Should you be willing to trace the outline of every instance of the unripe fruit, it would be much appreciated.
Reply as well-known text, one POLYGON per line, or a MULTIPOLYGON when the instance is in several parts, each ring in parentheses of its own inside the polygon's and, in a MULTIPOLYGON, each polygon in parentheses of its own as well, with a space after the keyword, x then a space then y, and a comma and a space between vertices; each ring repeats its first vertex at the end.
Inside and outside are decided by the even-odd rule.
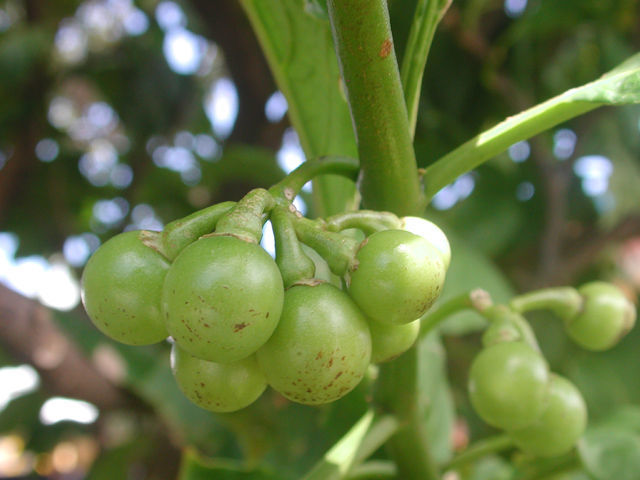
POLYGON ((371 355, 371 342, 368 325, 362 313, 346 294, 332 285, 324 283, 316 285, 295 285, 286 291, 283 310, 277 329, 269 340, 257 353, 259 365, 265 373, 269 385, 287 398, 300 403, 312 405, 332 402, 344 396, 358 384, 364 375, 369 364, 371 355))
POLYGON ((507 430, 525 427, 540 417, 545 406, 549 373, 548 365, 541 355, 523 342, 503 342, 483 349, 472 362, 469 378, 470 401, 478 415, 490 425, 507 430))
POLYGON ((171 368, 180 389, 193 403, 205 409, 215 412, 230 412, 242 409, 253 403, 262 394, 266 387, 266 380, 256 361, 255 357, 251 356, 237 362, 228 364, 222 364, 211 362, 194 357, 175 344, 171 356, 171 368))
POLYGON ((362 243, 348 272, 348 293, 368 317, 383 323, 406 324, 419 318, 428 310, 439 296, 443 286, 446 272, 442 256, 428 241, 419 236, 403 230, 385 230, 373 234, 362 243))
POLYGON ((449 242, 445 234, 435 223, 420 217, 407 216, 401 219, 403 229, 419 236, 420 236, 428 241, 441 253, 446 270, 449 267, 451 258, 451 250, 449 242))
POLYGON ((419 320, 406 324, 398 325, 386 324, 370 319, 368 321, 371 335, 372 345, 371 363, 378 363, 386 362, 394 359, 409 349, 415 342, 418 336, 420 329, 420 322, 419 320))
POLYGON ((509 431, 509 435, 520 449, 535 456, 548 457, 561 455, 568 452, 582 435, 586 427, 587 419, 587 411, 585 402, 579 390, 568 380, 557 375, 551 374, 545 408, 540 417, 528 426, 518 430, 509 431))
POLYGON ((163 308, 169 333, 182 348, 198 358, 221 363, 230 363, 248 357, 264 344, 274 331, 280 316, 284 293, 281 275, 273 259, 258 245, 246 242, 232 236, 209 236, 200 239, 184 249, 176 259, 167 274, 163 292, 163 308))
POLYGON ((565 328, 569 335, 576 343, 589 350, 599 351, 608 349, 615 345, 635 324, 636 316, 636 308, 626 297, 619 288, 609 283, 596 281, 581 286, 577 291, 583 296, 584 302, 583 307, 580 313, 565 321, 565 328))
POLYGON ((168 260, 150 246, 158 238, 158 233, 149 231, 131 231, 114 236, 99 248, 88 261, 82 276, 82 300, 89 317, 98 329, 108 336, 123 343, 133 345, 146 345, 159 342, 168 336, 161 313, 161 295, 163 282, 170 265, 168 260))

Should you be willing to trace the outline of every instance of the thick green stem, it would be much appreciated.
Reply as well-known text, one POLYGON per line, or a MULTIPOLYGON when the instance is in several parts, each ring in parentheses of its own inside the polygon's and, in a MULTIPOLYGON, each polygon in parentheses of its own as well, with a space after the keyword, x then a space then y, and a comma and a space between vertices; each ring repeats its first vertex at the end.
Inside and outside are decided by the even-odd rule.
POLYGON ((388 210, 400 215, 418 214, 423 210, 424 200, 419 184, 417 168, 409 127, 406 108, 391 33, 386 0, 328 0, 328 7, 334 40, 348 99, 357 140, 361 170, 360 189, 365 207, 377 210, 388 210))
POLYGON ((388 450, 397 466, 399 478, 411 480, 438 480, 439 476, 436 464, 432 456, 426 430, 424 413, 419 406, 417 399, 418 385, 418 349, 414 347, 394 361, 381 365, 379 378, 376 387, 376 400, 383 410, 395 414, 401 423, 398 431, 387 443, 388 450))
POLYGON ((515 311, 522 313, 534 310, 546 309, 551 311, 564 320, 569 320, 578 314, 582 308, 584 301, 582 297, 576 289, 572 287, 553 287, 530 292, 515 297, 510 301, 509 306, 515 311))
POLYGON ((429 51, 436 28, 453 0, 418 0, 400 72, 408 114, 409 128, 413 138, 416 126, 423 75, 429 51))
POLYGON ((319 175, 328 174, 336 174, 350 178, 355 181, 359 170, 359 165, 358 160, 349 157, 337 156, 325 156, 309 160, 303 163, 297 168, 288 174, 287 177, 271 187, 269 191, 278 201, 291 202, 300 191, 305 184, 319 175))
POLYGON ((163 253, 170 260, 175 259, 182 249, 199 238, 201 236, 212 232, 220 218, 225 214, 230 211, 236 202, 227 201, 211 206, 195 212, 183 218, 173 221, 166 225, 161 235, 161 240, 163 253))
POLYGON ((501 434, 481 440, 473 444, 467 449, 455 457, 446 465, 445 469, 450 470, 458 468, 488 455, 502 451, 513 447, 513 442, 509 436, 505 434, 501 434))
POLYGON ((361 230, 367 235, 383 230, 394 229, 401 229, 402 223, 397 216, 389 212, 381 212, 369 210, 360 210, 355 212, 348 212, 331 216, 325 219, 325 224, 328 230, 333 231, 340 231, 351 228, 356 228, 361 230))

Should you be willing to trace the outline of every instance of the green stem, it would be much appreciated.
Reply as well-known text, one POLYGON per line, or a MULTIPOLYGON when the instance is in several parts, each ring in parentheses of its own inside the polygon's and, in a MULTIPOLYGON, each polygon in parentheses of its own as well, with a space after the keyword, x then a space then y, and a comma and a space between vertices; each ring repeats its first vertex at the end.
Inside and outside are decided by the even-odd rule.
POLYGON ((401 423, 399 430, 387 443, 388 450, 398 469, 398 478, 406 479, 435 480, 439 479, 439 474, 435 461, 432 456, 425 426, 425 415, 418 402, 418 351, 415 346, 394 361, 380 365, 379 377, 376 386, 375 399, 383 410, 395 414, 401 423))
POLYGON ((445 466, 445 470, 450 470, 458 468, 488 455, 502 451, 513 447, 513 442, 509 436, 505 434, 501 434, 481 440, 473 444, 463 452, 455 457, 445 466))
POLYGON ((492 305, 492 301, 490 295, 485 291, 481 289, 476 289, 454 297, 441 304, 434 310, 429 311, 421 317, 420 338, 423 338, 450 316, 458 312, 471 309, 481 313, 492 305))
POLYGON ((439 190, 453 181, 459 176, 473 169, 498 154, 506 150, 513 144, 531 137, 564 121, 589 111, 601 105, 584 101, 571 101, 571 90, 543 103, 509 118, 492 128, 473 138, 441 158, 427 168, 423 178, 426 196, 429 202, 439 190))
POLYGON ((418 178, 417 165, 410 134, 406 108, 392 38, 386 0, 327 0, 333 36, 344 82, 356 134, 361 170, 360 188, 363 198, 364 205, 375 210, 388 210, 400 215, 419 214, 425 205, 418 178))
POLYGON ((201 236, 212 232, 220 218, 225 214, 230 211, 236 202, 227 201, 211 206, 195 212, 183 218, 173 221, 166 225, 161 235, 161 240, 163 252, 168 259, 172 261, 177 257, 181 250, 201 236))
POLYGON ((333 231, 340 231, 351 228, 356 228, 361 230, 367 235, 383 230, 394 229, 401 229, 402 223, 397 216, 389 212, 381 212, 369 210, 360 210, 353 212, 348 212, 334 215, 325 219, 325 224, 328 230, 333 231))
POLYGON ((576 289, 572 287, 553 287, 530 292, 515 297, 510 301, 509 306, 516 312, 523 313, 534 310, 546 309, 551 311, 564 320, 569 320, 578 314, 582 308, 584 301, 582 297, 576 289))
POLYGON ((291 172, 282 180, 271 187, 268 191, 279 201, 291 202, 307 182, 322 174, 335 174, 344 176, 355 180, 359 170, 359 165, 358 160, 349 157, 337 156, 324 156, 309 160, 303 163, 297 168, 291 172))
POLYGON ((408 113, 409 129, 413 138, 417 122, 418 108, 424 71, 428 55, 436 28, 453 0, 418 0, 403 59, 400 73, 408 113))

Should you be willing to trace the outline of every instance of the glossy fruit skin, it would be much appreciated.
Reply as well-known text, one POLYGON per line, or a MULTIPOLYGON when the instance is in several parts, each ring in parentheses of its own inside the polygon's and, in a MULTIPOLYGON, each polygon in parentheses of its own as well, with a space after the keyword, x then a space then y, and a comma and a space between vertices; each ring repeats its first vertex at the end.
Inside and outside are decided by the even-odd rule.
POLYGON ((581 312, 576 316, 565 321, 565 328, 570 337, 581 346, 589 350, 598 351, 609 349, 619 341, 635 324, 636 314, 635 307, 616 286, 605 282, 592 282, 579 287, 578 292, 583 296, 584 302, 581 312))
POLYGON ((525 427, 540 417, 545 406, 549 373, 548 365, 541 355, 523 342, 502 342, 483 349, 472 362, 469 377, 469 390, 471 403, 480 417, 489 424, 496 427, 509 430, 525 427))
POLYGON ((587 410, 585 402, 579 390, 568 380, 560 376, 551 374, 548 387, 548 395, 545 408, 540 417, 528 426, 518 430, 508 431, 509 435, 517 446, 522 450, 533 455, 541 457, 549 457, 561 455, 570 451, 584 432, 587 422, 587 410))
POLYGON ((220 364, 196 358, 174 344, 171 355, 171 369, 180 389, 193 403, 205 409, 215 412, 231 412, 247 407, 260 397, 266 388, 266 380, 256 361, 255 356, 251 356, 237 362, 228 364, 220 364))
POLYGON ((270 386, 287 398, 296 402, 311 405, 333 402, 345 395, 355 387, 363 377, 369 364, 371 355, 371 339, 366 319, 351 299, 345 293, 327 282, 316 285, 296 285, 286 291, 284 305, 279 325, 271 338, 257 353, 258 362, 265 375, 270 386))
POLYGON ((403 230, 385 230, 373 234, 362 243, 348 272, 348 293, 368 317, 383 323, 406 324, 419 318, 427 311, 439 296, 443 286, 446 270, 440 253, 427 241, 421 237, 403 230))
POLYGON ((266 342, 276 328, 282 308, 284 293, 282 278, 275 262, 260 246, 244 241, 232 236, 215 235, 202 238, 185 248, 175 260, 166 277, 163 292, 163 309, 168 332, 182 348, 198 358, 221 363, 235 362, 251 355, 266 342))
POLYGON ((405 230, 420 236, 430 242, 441 254, 445 265, 445 269, 448 269, 451 259, 451 248, 448 239, 444 233, 435 223, 420 217, 407 216, 402 218, 402 228, 405 230))
POLYGON ((96 327, 106 335, 120 342, 131 345, 146 345, 159 342, 168 336, 161 312, 161 297, 163 281, 170 265, 167 259, 143 242, 156 239, 157 232, 143 231, 130 231, 115 236, 102 245, 89 260, 82 275, 81 286, 83 304, 90 318, 96 327))
POLYGON ((371 335, 372 346, 371 363, 381 363, 393 360, 409 349, 415 342, 418 336, 420 329, 420 322, 419 320, 406 324, 398 325, 384 324, 369 318, 368 322, 371 335))

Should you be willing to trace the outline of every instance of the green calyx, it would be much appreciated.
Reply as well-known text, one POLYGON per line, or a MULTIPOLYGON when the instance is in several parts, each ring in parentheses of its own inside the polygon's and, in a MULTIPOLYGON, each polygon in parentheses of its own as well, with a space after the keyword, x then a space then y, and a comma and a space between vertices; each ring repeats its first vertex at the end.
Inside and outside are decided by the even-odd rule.
POLYGON ((271 213, 270 219, 273 227, 276 250, 276 262, 282 275, 284 286, 286 288, 303 281, 315 278, 315 263, 305 253, 296 235, 292 220, 292 214, 286 208, 278 206, 271 213))
POLYGON ((231 235, 251 243, 259 243, 262 236, 262 231, 263 225, 266 220, 265 212, 270 211, 275 205, 275 201, 273 197, 267 190, 258 188, 251 191, 244 196, 236 205, 236 206, 218 220, 215 232, 216 235, 231 235))
POLYGON ((381 212, 370 210, 361 210, 353 212, 347 212, 331 216, 324 220, 327 229, 331 231, 340 231, 352 228, 362 230, 367 236, 380 231, 392 229, 400 229, 402 222, 397 216, 389 212, 381 212))
POLYGON ((293 225, 297 236, 300 241, 312 248, 326 261, 330 269, 335 275, 342 276, 347 272, 354 258, 360 242, 347 235, 327 230, 323 223, 307 219, 303 217, 292 217, 293 225))
POLYGON ((212 232, 214 230, 219 219, 234 207, 235 202, 227 201, 203 209, 195 212, 183 218, 171 222, 165 226, 160 238, 161 251, 169 260, 173 261, 182 250, 188 245, 202 236, 212 232))
POLYGON ((539 346, 534 333, 531 327, 525 318, 520 314, 503 305, 494 305, 482 311, 482 315, 490 321, 490 326, 485 332, 482 339, 483 345, 486 348, 499 343, 508 342, 520 341, 525 343, 535 350, 540 351, 539 346))

